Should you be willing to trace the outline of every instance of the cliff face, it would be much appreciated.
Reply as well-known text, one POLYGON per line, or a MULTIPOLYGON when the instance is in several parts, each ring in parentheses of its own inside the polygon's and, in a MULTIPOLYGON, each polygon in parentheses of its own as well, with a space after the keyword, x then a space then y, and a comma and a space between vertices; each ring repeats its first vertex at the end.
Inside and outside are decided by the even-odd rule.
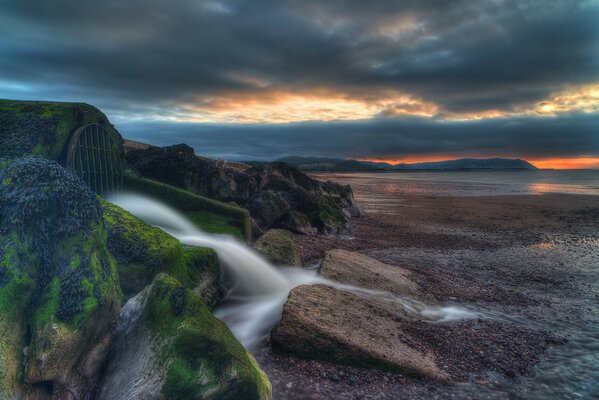
POLYGON ((324 183, 311 178, 290 165, 282 163, 274 163, 241 171, 220 166, 213 162, 197 157, 191 147, 183 144, 174 146, 129 151, 126 157, 128 165, 143 176, 176 186, 195 193, 222 201, 236 202, 248 209, 258 230, 264 230, 274 227, 283 227, 300 233, 312 233, 318 231, 324 233, 336 233, 348 228, 348 214, 343 210, 354 205, 353 193, 350 187, 328 182, 324 183))

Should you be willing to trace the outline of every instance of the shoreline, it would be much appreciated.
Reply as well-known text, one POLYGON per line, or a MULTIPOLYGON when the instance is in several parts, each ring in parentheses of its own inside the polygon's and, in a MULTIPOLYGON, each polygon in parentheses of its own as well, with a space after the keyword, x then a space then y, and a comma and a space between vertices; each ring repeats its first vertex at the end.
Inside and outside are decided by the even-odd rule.
POLYGON ((336 248, 358 251, 388 264, 407 268, 416 282, 445 304, 468 305, 497 316, 497 320, 462 322, 431 330, 415 325, 414 329, 445 352, 437 354, 454 374, 462 377, 462 383, 446 385, 376 370, 339 366, 321 361, 305 360, 282 354, 273 354, 268 345, 254 350, 257 360, 271 378, 275 398, 353 399, 438 398, 543 398, 549 396, 567 397, 585 388, 582 382, 539 388, 541 381, 558 377, 584 374, 591 367, 580 358, 578 346, 587 346, 577 333, 588 336, 587 327, 599 313, 598 295, 591 286, 599 276, 590 266, 599 256, 599 196, 576 194, 550 194, 459 196, 385 193, 368 182, 355 183, 337 179, 341 183, 352 183, 357 201, 365 207, 366 217, 352 220, 356 227, 353 236, 320 236, 296 235, 305 262, 317 260, 328 250, 336 248), (460 343, 475 343, 481 354, 469 356, 471 348, 460 343), (561 371, 564 357, 573 359, 568 371, 561 371), (459 340, 446 341, 448 335, 459 340), (583 260, 573 266, 573 260, 583 260))

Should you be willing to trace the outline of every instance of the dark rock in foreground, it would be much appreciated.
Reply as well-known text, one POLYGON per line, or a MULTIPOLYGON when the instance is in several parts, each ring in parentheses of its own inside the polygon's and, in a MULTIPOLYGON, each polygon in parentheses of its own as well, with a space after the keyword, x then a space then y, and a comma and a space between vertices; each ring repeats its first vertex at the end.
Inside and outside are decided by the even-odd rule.
POLYGON ((270 383, 253 358, 234 337, 225 324, 214 317, 198 297, 175 279, 161 273, 148 288, 127 303, 120 318, 117 333, 107 370, 97 398, 101 400, 184 399, 232 399, 265 400, 272 398, 270 383))
POLYGON ((121 294, 115 261, 106 246, 106 236, 100 206, 96 197, 79 179, 54 162, 37 157, 2 162, 0 173, 0 270, 0 398, 34 396, 38 399, 73 395, 77 398, 86 398, 99 376, 100 369, 106 357, 120 309, 121 294))

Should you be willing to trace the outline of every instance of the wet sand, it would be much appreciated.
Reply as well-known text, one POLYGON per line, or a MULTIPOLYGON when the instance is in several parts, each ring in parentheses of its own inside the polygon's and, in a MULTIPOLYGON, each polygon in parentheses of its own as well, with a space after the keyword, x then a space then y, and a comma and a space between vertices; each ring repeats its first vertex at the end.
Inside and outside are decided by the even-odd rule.
MULTIPOLYGON (((299 360, 287 355, 273 355, 266 344, 255 351, 256 357, 273 382, 274 399, 320 398, 325 399, 474 398, 591 398, 599 389, 599 196, 568 194, 465 196, 438 195, 433 191, 398 191, 367 179, 337 174, 332 179, 342 183, 351 183, 358 202, 364 206, 367 216, 353 221, 356 228, 353 236, 298 236, 304 261, 317 260, 327 249, 338 248, 359 251, 390 264, 410 269, 419 285, 445 303, 471 307, 496 318, 492 320, 472 321, 432 329, 413 326, 415 337, 427 337, 427 343, 434 343, 437 356, 461 383, 443 385, 374 370, 338 366, 324 362, 299 360)), ((318 179, 330 177, 319 174, 318 179)))

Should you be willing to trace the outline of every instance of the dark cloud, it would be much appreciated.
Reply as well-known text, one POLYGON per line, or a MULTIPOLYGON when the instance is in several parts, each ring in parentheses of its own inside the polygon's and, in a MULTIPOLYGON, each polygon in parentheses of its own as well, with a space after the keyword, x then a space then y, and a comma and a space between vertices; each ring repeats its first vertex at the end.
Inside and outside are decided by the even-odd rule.
MULTIPOLYGON (((143 109, 227 93, 259 91, 264 85, 294 90, 323 86, 358 96, 386 88, 398 89, 441 105, 443 111, 478 111, 486 109, 507 110, 542 99, 567 84, 599 81, 599 61, 596 51, 599 45, 599 3, 592 1, 374 1, 224 1, 110 0, 99 3, 70 0, 5 0, 0 2, 0 71, 3 81, 15 82, 58 98, 85 98, 113 111, 125 106, 143 109)), ((12 94, 20 95, 13 85, 12 94)))
POLYGON ((297 153, 379 157, 427 153, 552 155, 597 154, 597 114, 539 118, 521 117, 465 123, 440 121, 443 115, 491 110, 510 111, 528 108, 568 85, 599 83, 599 2, 592 0, 455 1, 265 0, 198 1, 194 0, 110 0, 94 2, 75 0, 0 0, 0 97, 85 101, 99 106, 121 125, 125 134, 157 143, 190 142, 202 153, 238 158, 260 158, 297 153), (439 106, 439 117, 428 120, 392 117, 352 123, 309 123, 286 125, 226 126, 127 121, 138 117, 169 118, 176 116, 182 103, 205 104, 215 96, 258 95, 269 91, 304 93, 323 88, 352 98, 369 99, 384 91, 396 90, 439 106))
POLYGON ((152 122, 131 122, 116 126, 126 137, 158 145, 164 145, 184 142, 193 146, 197 153, 225 159, 245 160, 252 159, 270 160, 289 155, 305 155, 393 159, 439 154, 446 156, 503 156, 527 158, 566 157, 588 156, 599 157, 599 114, 579 114, 544 118, 534 117, 456 122, 437 121, 428 119, 392 119, 358 122, 305 123, 278 125, 216 125, 152 122))

